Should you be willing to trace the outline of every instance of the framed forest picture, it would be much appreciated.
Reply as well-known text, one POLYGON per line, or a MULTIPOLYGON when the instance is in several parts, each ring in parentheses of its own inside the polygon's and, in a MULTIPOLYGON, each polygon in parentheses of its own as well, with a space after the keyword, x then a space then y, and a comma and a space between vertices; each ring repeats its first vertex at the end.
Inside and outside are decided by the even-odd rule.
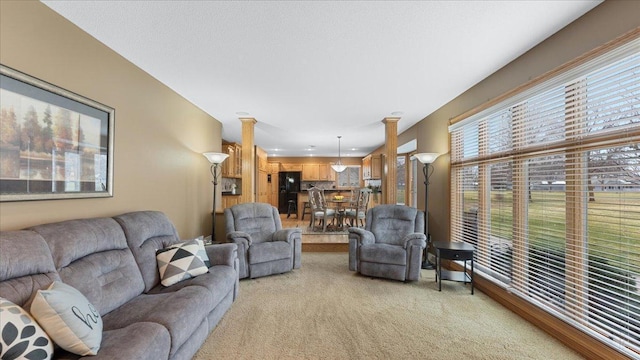
POLYGON ((114 109, 8 67, 0 65, 0 201, 14 201, 104 197, 113 197, 113 173, 114 109))

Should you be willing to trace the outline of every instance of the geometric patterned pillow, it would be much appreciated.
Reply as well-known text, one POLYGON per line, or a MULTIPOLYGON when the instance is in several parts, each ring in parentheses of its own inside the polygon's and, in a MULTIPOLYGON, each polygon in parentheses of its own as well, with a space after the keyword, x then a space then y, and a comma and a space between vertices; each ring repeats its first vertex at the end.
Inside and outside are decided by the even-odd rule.
POLYGON ((29 313, 17 305, 3 298, 0 298, 0 358, 5 359, 50 359, 53 354, 53 343, 45 332, 38 324, 29 313))
POLYGON ((204 242, 202 239, 197 238, 195 239, 198 243, 199 247, 198 253, 196 254, 204 263, 208 268, 211 267, 210 260, 207 254, 205 249, 204 242))
POLYGON ((170 286, 179 282, 196 276, 208 272, 208 268, 202 260, 196 255, 199 251, 200 247, 196 240, 190 240, 180 244, 176 244, 164 249, 158 250, 156 254, 160 278, 162 286, 170 286))

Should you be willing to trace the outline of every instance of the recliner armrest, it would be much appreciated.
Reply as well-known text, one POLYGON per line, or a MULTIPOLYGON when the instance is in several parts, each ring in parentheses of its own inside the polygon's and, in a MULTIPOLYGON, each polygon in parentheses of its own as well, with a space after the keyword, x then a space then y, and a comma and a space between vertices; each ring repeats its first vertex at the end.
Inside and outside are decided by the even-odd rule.
POLYGON ((205 250, 212 266, 215 265, 227 265, 233 267, 237 258, 237 245, 232 243, 228 243, 224 244, 219 244, 209 245, 205 246, 205 250))
POLYGON ((289 243, 291 243, 297 238, 301 238, 302 230, 299 228, 289 228, 285 229, 282 229, 277 231, 272 234, 272 236, 271 240, 274 241, 285 241, 289 243))
POLYGON ((237 231, 232 231, 227 234, 226 237, 229 242, 240 244, 244 243, 247 247, 251 245, 252 243, 251 235, 245 232, 237 231))
POLYGON ((415 245, 419 245, 422 249, 426 248, 426 238, 425 234, 421 233, 412 233, 404 237, 403 242, 404 240, 404 246, 403 244, 404 249, 406 249, 410 246, 415 245))
POLYGON ((356 239, 359 245, 364 245, 371 244, 375 243, 375 237, 373 233, 367 230, 360 228, 354 227, 350 227, 348 230, 349 234, 349 238, 356 239))

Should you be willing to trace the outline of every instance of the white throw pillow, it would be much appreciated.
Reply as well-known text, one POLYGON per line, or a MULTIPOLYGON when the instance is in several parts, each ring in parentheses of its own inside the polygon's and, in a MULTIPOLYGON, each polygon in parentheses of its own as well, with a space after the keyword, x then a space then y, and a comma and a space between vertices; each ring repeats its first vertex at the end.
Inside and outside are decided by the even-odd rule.
POLYGON ((32 316, 19 306, 4 298, 0 298, 0 359, 19 359, 42 360, 51 359, 54 350, 52 341, 32 316))
POLYGON ((208 268, 202 260, 196 254, 201 250, 197 240, 190 240, 179 244, 174 244, 164 249, 158 250, 156 254, 161 283, 164 286, 170 286, 179 282, 196 276, 208 272, 208 268))
POLYGON ((47 290, 38 290, 31 305, 31 312, 34 317, 56 344, 67 351, 80 355, 96 355, 101 346, 103 323, 99 313, 83 294, 73 287, 56 280, 47 290))

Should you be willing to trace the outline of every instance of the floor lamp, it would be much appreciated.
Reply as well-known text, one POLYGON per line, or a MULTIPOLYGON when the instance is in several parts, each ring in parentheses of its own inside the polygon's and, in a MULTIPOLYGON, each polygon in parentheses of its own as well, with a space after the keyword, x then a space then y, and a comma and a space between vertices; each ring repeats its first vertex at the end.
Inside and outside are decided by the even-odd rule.
POLYGON ((221 163, 229 156, 228 154, 211 152, 207 152, 202 154, 208 159, 211 164, 210 170, 213 177, 213 198, 212 221, 212 228, 211 243, 215 243, 215 227, 216 223, 215 219, 216 215, 216 198, 218 179, 220 175, 219 168, 221 163))
POLYGON ((433 172, 435 168, 431 165, 440 154, 438 153, 419 153, 414 155, 417 160, 423 164, 423 169, 425 189, 425 202, 424 204, 425 208, 424 213, 425 221, 424 232, 426 236, 427 240, 427 245, 425 249, 424 258, 422 265, 422 269, 434 269, 434 266, 429 262, 428 257, 428 252, 430 247, 431 241, 431 237, 429 233, 428 212, 428 193, 429 179, 433 172))

